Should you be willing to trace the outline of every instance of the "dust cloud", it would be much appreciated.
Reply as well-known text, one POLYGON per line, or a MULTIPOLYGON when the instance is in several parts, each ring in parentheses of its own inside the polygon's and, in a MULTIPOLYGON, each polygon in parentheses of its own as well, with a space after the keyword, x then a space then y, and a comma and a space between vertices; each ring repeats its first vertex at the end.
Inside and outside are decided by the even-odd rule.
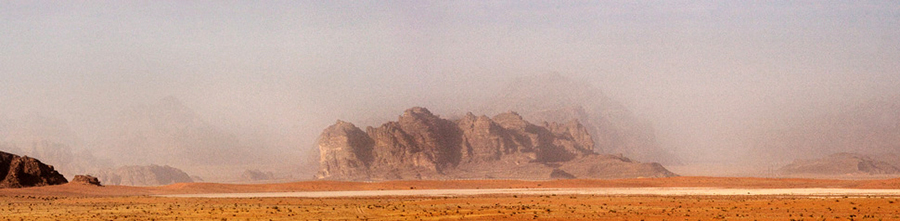
MULTIPOLYGON (((423 106, 440 115, 494 114, 489 106, 506 87, 522 87, 533 94, 557 93, 541 85, 515 85, 523 79, 551 74, 589 88, 581 97, 606 97, 622 106, 641 122, 649 122, 655 145, 672 158, 666 165, 685 175, 760 175, 796 159, 823 156, 835 152, 900 153, 900 4, 889 1, 854 2, 840 1, 604 1, 599 3, 398 1, 394 2, 314 1, 205 3, 197 2, 27 2, 0 2, 0 110, 0 150, 41 157, 50 164, 59 164, 66 176, 122 165, 168 164, 209 181, 226 181, 246 170, 274 171, 282 179, 309 179, 315 171, 314 142, 320 131, 338 119, 372 127, 396 118, 405 108, 423 106)), ((545 96, 533 103, 560 103, 545 96)))

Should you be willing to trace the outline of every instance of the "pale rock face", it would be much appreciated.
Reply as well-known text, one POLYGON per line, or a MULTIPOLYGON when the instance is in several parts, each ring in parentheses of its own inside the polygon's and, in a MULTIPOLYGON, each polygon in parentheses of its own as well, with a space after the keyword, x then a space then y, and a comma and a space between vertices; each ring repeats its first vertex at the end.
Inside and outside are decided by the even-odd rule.
POLYGON ((463 151, 463 157, 472 161, 488 161, 499 160, 502 155, 508 146, 508 142, 507 138, 499 135, 503 129, 488 117, 484 116, 477 117, 469 112, 465 117, 459 120, 458 127, 463 131, 462 144, 466 147, 463 151))
MULTIPOLYGON (((377 128, 370 127, 364 132, 350 123, 340 121, 324 130, 319 138, 320 168, 317 177, 321 179, 354 180, 437 179, 505 178, 549 179, 551 172, 578 159, 596 159, 597 162, 579 162, 584 165, 596 165, 601 162, 630 170, 625 176, 644 177, 662 177, 675 175, 660 166, 633 162, 626 158, 604 157, 593 152, 594 141, 583 125, 575 120, 565 124, 553 123, 544 123, 540 126, 529 123, 515 112, 502 113, 492 118, 470 114, 453 121, 440 118, 424 108, 416 107, 405 111, 396 122, 388 122, 377 128)), ((606 174, 616 172, 593 169, 570 174, 577 177, 601 178, 618 176, 606 174)), ((569 174, 563 171, 556 171, 556 174, 569 174)), ((571 168, 583 168, 576 165, 571 168)))
POLYGON ((320 152, 320 164, 322 167, 317 177, 321 178, 333 176, 363 176, 366 174, 357 174, 362 169, 368 167, 367 163, 371 161, 372 151, 372 141, 365 133, 354 125, 347 122, 339 121, 325 130, 319 138, 318 145, 320 152))

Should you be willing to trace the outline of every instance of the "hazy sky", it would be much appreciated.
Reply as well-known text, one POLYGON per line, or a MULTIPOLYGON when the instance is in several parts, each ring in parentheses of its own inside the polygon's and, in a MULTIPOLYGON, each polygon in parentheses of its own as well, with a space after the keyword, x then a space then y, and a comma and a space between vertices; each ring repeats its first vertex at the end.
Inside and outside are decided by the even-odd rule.
POLYGON ((350 121, 390 120, 411 106, 425 106, 445 115, 474 108, 515 77, 554 72, 591 83, 655 125, 661 142, 690 161, 728 161, 721 156, 747 154, 735 133, 752 122, 778 112, 803 113, 882 94, 896 97, 900 88, 900 6, 897 1, 601 1, 597 2, 439 1, 238 1, 230 2, 178 1, 0 1, 0 118, 16 118, 35 113, 64 120, 84 139, 90 140, 123 109, 173 95, 214 124, 237 131, 269 130, 277 136, 289 136, 295 146, 310 146, 320 131, 338 118, 350 121))

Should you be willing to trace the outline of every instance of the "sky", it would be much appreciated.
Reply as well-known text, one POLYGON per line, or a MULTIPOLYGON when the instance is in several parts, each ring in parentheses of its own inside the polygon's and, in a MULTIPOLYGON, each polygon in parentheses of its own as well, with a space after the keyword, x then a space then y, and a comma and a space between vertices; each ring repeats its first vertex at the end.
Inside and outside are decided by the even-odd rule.
POLYGON ((588 82, 654 125, 661 144, 688 162, 728 163, 752 153, 740 134, 757 122, 831 109, 841 105, 875 97, 900 98, 900 3, 893 1, 706 1, 230 1, 218 2, 196 1, 0 1, 0 119, 14 119, 37 115, 63 120, 84 142, 87 150, 122 110, 174 95, 207 121, 240 135, 261 132, 285 141, 266 149, 300 155, 312 145, 319 132, 337 119, 373 126, 392 119, 411 106, 425 106, 440 114, 459 114, 476 108, 514 78, 552 72, 588 82))

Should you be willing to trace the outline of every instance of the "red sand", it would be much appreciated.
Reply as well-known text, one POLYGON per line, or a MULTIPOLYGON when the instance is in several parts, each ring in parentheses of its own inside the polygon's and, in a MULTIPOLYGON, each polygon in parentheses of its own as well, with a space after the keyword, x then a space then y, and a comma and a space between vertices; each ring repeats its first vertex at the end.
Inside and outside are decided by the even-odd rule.
POLYGON ((363 190, 441 189, 492 189, 515 188, 581 188, 614 187, 709 187, 732 188, 848 188, 871 189, 900 189, 900 179, 874 180, 847 180, 801 179, 747 178, 717 177, 673 177, 671 178, 652 178, 601 180, 590 180, 584 179, 537 181, 511 180, 461 180, 439 181, 435 180, 413 181, 355 182, 339 181, 311 181, 271 184, 230 184, 208 183, 181 183, 156 187, 111 186, 98 187, 78 184, 67 184, 63 185, 13 189, 0 189, 0 196, 26 195, 33 196, 125 196, 171 194, 218 193, 265 192, 314 191, 363 190))

